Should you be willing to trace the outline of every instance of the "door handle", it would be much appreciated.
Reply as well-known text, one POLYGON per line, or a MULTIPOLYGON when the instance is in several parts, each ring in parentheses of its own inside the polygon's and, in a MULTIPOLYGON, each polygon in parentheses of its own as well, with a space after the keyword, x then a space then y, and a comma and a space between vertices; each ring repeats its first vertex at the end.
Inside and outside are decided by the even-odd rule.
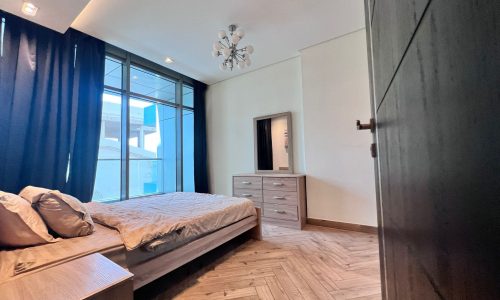
POLYGON ((274 182, 273 185, 276 186, 282 186, 285 184, 278 182, 274 182))
POLYGON ((273 211, 279 214, 285 214, 287 213, 283 210, 275 210, 273 211))
POLYGON ((281 200, 285 200, 286 198, 283 196, 274 196, 273 199, 281 200))
POLYGON ((243 194, 240 196, 245 197, 252 197, 252 194, 243 194))
POLYGON ((242 181, 241 183, 245 185, 249 185, 252 183, 247 181, 242 181))
POLYGON ((371 130, 369 131, 374 132, 375 130, 375 122, 373 118, 371 118, 368 124, 362 124, 360 120, 357 120, 356 122, 356 126, 357 130, 371 130))

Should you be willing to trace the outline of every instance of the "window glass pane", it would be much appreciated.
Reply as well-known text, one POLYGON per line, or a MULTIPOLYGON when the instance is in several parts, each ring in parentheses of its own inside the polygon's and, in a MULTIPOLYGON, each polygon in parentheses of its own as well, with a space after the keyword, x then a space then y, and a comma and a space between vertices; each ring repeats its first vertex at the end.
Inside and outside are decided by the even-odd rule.
POLYGON ((121 140, 121 94, 105 91, 103 95, 103 102, 100 140, 95 184, 94 188, 93 201, 103 201, 116 200, 120 199, 120 176, 121 140))
POLYGON ((103 160, 99 159, 97 165, 97 169, 96 176, 92 201, 98 202, 102 202, 116 200, 120 200, 120 182, 121 178, 120 173, 120 159, 112 160, 103 160))
POLYGON ((2 17, 1 19, 0 30, 0 56, 3 56, 4 48, 4 41, 5 23, 5 18, 2 17))
POLYGON ((129 197, 135 197, 153 194, 156 194, 162 192, 161 179, 162 181, 162 171, 161 167, 162 161, 153 159, 132 159, 132 157, 129 161, 129 197))
POLYGON ((123 67, 122 63, 118 60, 108 57, 106 57, 105 62, 105 70, 104 85, 120 89, 122 88, 122 67, 123 67))
POLYGON ((193 88, 189 86, 183 85, 182 92, 183 90, 183 104, 184 106, 193 107, 194 103, 194 99, 193 88))
POLYGON ((130 101, 130 129, 129 134, 130 158, 162 158, 161 147, 161 133, 159 123, 159 113, 158 104, 143 100, 131 98, 130 101))
POLYGON ((160 105, 161 110, 162 112, 160 120, 162 129, 163 127, 163 136, 162 140, 164 141, 163 154, 164 186, 164 192, 175 192, 176 190, 177 181, 176 174, 177 170, 176 163, 177 159, 176 126, 176 108, 164 105, 160 105))
POLYGON ((103 94, 103 102, 101 128, 99 150, 98 155, 99 159, 120 159, 121 155, 121 106, 122 98, 121 94, 109 91, 105 91, 103 94))
POLYGON ((175 103, 175 82, 166 78, 162 76, 145 70, 136 66, 131 66, 130 73, 130 86, 131 92, 175 103))
POLYGON ((183 191, 188 192, 194 192, 194 116, 193 111, 184 109, 183 112, 183 191))
POLYGON ((129 196, 133 197, 170 191, 175 191, 175 119, 175 108, 160 104, 140 99, 130 98, 130 119, 129 144, 129 196), (171 150, 174 152, 174 159, 172 160, 171 150))

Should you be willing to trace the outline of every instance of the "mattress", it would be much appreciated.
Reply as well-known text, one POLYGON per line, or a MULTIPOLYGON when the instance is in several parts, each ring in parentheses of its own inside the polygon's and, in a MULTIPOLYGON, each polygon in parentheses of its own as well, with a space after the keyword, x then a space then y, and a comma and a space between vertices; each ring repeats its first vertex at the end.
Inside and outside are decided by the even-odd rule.
POLYGON ((99 252, 106 256, 120 265, 125 266, 126 262, 125 248, 119 234, 116 230, 97 224, 96 224, 94 233, 88 236, 72 238, 62 239, 59 242, 17 249, 0 250, 0 283, 12 277, 33 272, 93 253, 99 252))
POLYGON ((145 197, 107 204, 103 203, 87 203, 86 207, 95 222, 114 228, 119 231, 125 246, 130 251, 141 247, 154 248, 161 245, 161 239, 168 243, 176 240, 185 241, 209 233, 250 216, 255 216, 256 212, 253 202, 247 199, 208 194, 179 192, 145 197))

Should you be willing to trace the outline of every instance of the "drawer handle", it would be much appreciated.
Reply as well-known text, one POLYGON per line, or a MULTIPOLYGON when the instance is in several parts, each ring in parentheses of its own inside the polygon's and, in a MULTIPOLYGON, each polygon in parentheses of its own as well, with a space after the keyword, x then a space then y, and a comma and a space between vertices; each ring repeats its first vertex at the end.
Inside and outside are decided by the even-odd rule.
POLYGON ((273 199, 281 200, 285 200, 286 198, 283 196, 274 196, 273 199))
POLYGON ((243 194, 240 196, 245 197, 252 197, 252 194, 243 194))
POLYGON ((245 185, 251 185, 251 182, 245 181, 240 182, 245 185))
POLYGON ((273 185, 276 186, 282 186, 285 184, 278 182, 274 182, 273 185))
POLYGON ((279 214, 286 214, 286 212, 282 210, 275 210, 273 211, 279 214))

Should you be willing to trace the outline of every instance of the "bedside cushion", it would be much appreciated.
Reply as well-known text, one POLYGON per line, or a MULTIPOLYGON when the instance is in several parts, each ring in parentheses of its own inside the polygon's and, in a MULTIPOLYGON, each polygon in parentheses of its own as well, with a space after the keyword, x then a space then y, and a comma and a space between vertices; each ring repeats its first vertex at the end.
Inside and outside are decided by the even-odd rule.
POLYGON ((72 237, 85 236, 91 234, 94 230, 94 224, 90 216, 90 215, 80 201, 74 197, 60 192, 56 190, 53 190, 43 194, 35 204, 36 209, 50 228, 63 237, 72 237))
POLYGON ((2 192, 0 192, 0 246, 15 247, 22 247, 48 243, 57 241, 48 232, 48 230, 44 222, 37 212, 32 208, 30 203, 18 195, 2 192))
POLYGON ((51 191, 51 190, 44 188, 31 186, 27 186, 19 193, 19 197, 20 196, 28 201, 32 204, 34 204, 39 201, 42 195, 51 191))

